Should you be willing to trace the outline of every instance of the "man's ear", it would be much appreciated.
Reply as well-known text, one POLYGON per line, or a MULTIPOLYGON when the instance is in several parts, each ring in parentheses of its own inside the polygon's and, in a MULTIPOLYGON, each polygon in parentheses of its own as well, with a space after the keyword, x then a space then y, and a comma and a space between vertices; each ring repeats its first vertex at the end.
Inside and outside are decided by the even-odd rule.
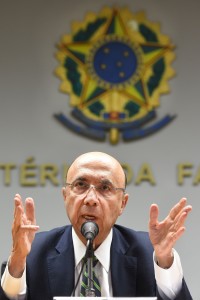
POLYGON ((126 193, 123 197, 121 205, 120 215, 119 213, 120 216, 123 212, 128 202, 129 197, 130 196, 126 193))
POLYGON ((66 188, 64 186, 62 189, 62 194, 65 201, 66 193, 66 188))

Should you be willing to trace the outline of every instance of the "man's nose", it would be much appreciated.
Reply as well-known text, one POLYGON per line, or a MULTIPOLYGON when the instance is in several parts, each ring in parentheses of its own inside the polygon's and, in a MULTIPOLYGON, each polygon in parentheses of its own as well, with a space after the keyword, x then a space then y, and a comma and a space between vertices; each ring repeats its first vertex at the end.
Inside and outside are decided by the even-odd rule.
POLYGON ((91 185, 87 192, 85 197, 84 202, 87 205, 92 205, 90 206, 95 205, 93 206, 97 205, 99 200, 98 199, 98 195, 96 190, 95 187, 91 185))

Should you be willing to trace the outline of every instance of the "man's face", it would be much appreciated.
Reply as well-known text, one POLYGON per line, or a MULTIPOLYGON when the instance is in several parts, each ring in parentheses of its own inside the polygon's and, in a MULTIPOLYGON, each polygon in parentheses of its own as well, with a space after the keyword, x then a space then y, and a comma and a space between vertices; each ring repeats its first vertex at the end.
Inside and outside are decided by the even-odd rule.
POLYGON ((99 246, 107 236, 119 215, 121 215, 128 200, 128 195, 121 190, 115 190, 114 187, 120 188, 124 188, 125 182, 125 177, 122 169, 119 163, 113 158, 108 155, 96 152, 92 152, 81 156, 72 164, 68 172, 67 179, 67 183, 72 183, 74 186, 68 185, 63 189, 63 193, 67 214, 71 223, 80 239, 85 243, 85 239, 81 233, 81 227, 84 222, 88 221, 92 221, 98 224, 99 228, 99 233, 94 241, 95 247, 99 246), (87 188, 90 185, 104 188, 99 190, 93 187, 87 188))

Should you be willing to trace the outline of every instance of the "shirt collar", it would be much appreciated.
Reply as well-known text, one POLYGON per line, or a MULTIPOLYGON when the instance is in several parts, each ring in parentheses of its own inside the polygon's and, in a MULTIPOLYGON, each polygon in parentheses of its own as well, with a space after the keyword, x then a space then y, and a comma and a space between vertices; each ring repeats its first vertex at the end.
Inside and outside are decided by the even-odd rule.
MULTIPOLYGON (((105 270, 108 272, 110 268, 110 251, 113 233, 113 232, 112 228, 110 232, 108 235, 101 245, 96 249, 94 253, 97 258, 105 270)), ((78 237, 73 228, 72 226, 72 237, 74 246, 75 262, 75 263, 76 268, 84 256, 85 255, 86 247, 78 237)))

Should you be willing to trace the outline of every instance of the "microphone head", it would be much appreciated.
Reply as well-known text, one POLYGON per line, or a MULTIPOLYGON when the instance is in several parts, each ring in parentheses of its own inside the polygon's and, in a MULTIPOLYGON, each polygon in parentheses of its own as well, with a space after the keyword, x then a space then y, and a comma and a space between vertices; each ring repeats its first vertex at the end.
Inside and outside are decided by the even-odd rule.
POLYGON ((82 235, 87 239, 85 240, 89 240, 93 241, 96 236, 97 236, 99 232, 99 228, 97 224, 95 222, 91 221, 86 221, 86 222, 82 224, 81 229, 81 231, 82 235))

